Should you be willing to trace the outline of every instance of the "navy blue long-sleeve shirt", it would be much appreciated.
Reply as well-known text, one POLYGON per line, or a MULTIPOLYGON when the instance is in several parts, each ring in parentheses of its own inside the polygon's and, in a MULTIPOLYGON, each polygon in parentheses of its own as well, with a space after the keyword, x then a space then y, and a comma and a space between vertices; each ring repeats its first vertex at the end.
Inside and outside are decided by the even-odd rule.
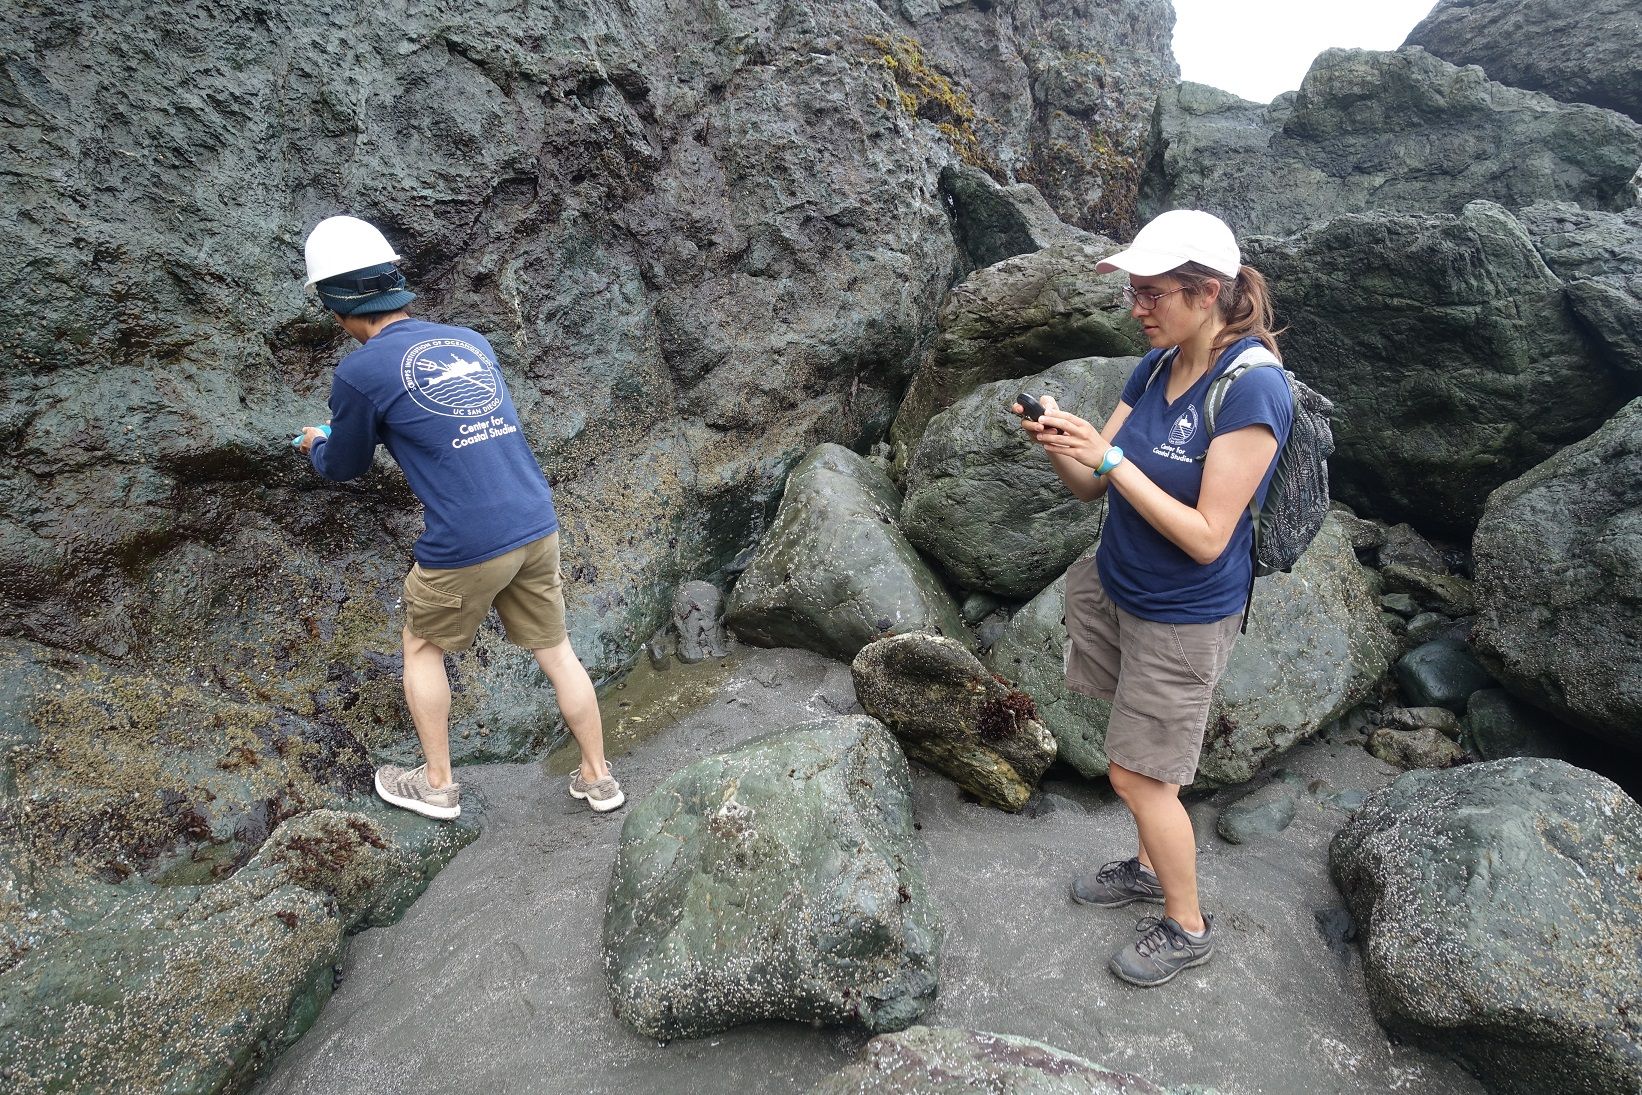
POLYGON ((488 341, 474 331, 410 318, 392 323, 342 360, 335 371, 330 399, 332 433, 329 439, 317 438, 309 452, 313 466, 323 477, 341 482, 361 476, 371 467, 378 443, 387 446, 425 510, 425 530, 413 552, 421 565, 445 570, 480 563, 558 530, 551 490, 521 431, 516 411, 488 341))

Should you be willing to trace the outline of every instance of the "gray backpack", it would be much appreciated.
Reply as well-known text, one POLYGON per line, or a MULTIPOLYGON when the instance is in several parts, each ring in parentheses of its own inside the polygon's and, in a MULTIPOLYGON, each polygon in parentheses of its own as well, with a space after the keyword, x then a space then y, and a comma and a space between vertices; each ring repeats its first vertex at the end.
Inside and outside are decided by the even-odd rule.
MULTIPOLYGON (((1245 350, 1211 382, 1205 400, 1204 417, 1211 443, 1217 416, 1230 385, 1252 368, 1273 367, 1282 371, 1293 399, 1294 413, 1290 434, 1281 451, 1263 506, 1250 501, 1254 564, 1250 587, 1252 597, 1253 577, 1290 571, 1320 529, 1329 507, 1327 457, 1335 450, 1331 424, 1332 402, 1299 380, 1262 344, 1245 350)), ((1147 387, 1176 352, 1176 348, 1163 356, 1148 379, 1147 387)), ((1247 606, 1243 626, 1247 626, 1247 606)))

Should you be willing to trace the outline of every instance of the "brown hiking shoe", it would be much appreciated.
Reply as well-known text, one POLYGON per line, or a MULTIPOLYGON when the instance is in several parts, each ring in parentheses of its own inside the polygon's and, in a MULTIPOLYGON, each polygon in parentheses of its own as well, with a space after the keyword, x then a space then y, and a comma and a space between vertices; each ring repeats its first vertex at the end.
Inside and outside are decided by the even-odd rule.
POLYGON ((579 768, 574 774, 569 784, 569 792, 575 798, 586 801, 591 808, 598 812, 607 812, 615 810, 624 804, 625 796, 612 774, 607 774, 604 778, 594 781, 584 781, 579 768))
POLYGON ((375 785, 377 793, 387 802, 432 818, 443 820, 456 819, 460 814, 460 784, 454 781, 445 787, 434 789, 427 782, 425 764, 409 770, 393 765, 384 765, 375 771, 375 785))

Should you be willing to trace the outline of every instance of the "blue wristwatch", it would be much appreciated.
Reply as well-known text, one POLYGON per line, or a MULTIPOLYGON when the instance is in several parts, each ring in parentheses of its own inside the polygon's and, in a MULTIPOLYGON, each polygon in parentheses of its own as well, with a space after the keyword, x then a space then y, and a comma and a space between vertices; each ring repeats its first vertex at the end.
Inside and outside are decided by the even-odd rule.
POLYGON ((1095 469, 1094 474, 1097 478, 1106 476, 1122 462, 1124 458, 1123 450, 1116 446, 1112 446, 1107 449, 1100 465, 1095 469))

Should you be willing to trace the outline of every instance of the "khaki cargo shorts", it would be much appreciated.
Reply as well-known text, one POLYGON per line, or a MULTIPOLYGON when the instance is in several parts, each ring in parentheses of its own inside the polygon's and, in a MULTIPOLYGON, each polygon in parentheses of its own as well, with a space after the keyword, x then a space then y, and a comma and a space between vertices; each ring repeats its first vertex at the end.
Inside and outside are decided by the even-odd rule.
POLYGON ((1103 587, 1093 556, 1073 564, 1066 579, 1066 681, 1073 690, 1112 703, 1104 750, 1112 763, 1163 782, 1183 786, 1194 781, 1215 686, 1224 672, 1239 631, 1241 613, 1205 624, 1169 624, 1141 619, 1112 604, 1103 587))
POLYGON ((560 569, 559 536, 556 532, 487 561, 458 569, 429 569, 415 563, 406 577, 403 594, 407 630, 450 653, 467 649, 492 605, 497 609, 510 643, 531 650, 555 647, 566 638, 565 615, 560 569))

